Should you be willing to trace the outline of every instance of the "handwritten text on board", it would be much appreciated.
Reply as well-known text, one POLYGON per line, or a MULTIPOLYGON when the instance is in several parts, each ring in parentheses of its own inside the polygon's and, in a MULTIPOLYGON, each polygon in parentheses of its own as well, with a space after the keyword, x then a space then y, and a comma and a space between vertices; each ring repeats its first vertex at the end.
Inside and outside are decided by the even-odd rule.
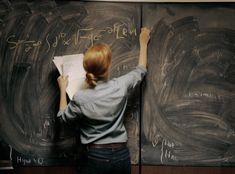
MULTIPOLYGON (((51 36, 49 32, 46 36, 47 53, 48 52, 49 52, 52 47, 55 48, 60 44, 67 46, 73 44, 77 46, 78 45, 80 40, 84 40, 89 41, 89 43, 88 47, 93 45, 95 41, 103 40, 102 39, 103 37, 108 34, 109 35, 113 35, 116 40, 123 39, 124 39, 130 36, 135 36, 137 35, 137 31, 135 27, 134 28, 131 24, 121 23, 115 23, 111 26, 108 26, 98 30, 93 28, 94 27, 86 28, 82 28, 78 29, 75 33, 70 36, 69 35, 69 34, 64 32, 60 32, 55 38, 50 38, 51 36)), ((9 48, 13 50, 23 47, 24 51, 28 52, 33 49, 39 47, 43 44, 43 41, 39 40, 29 40, 28 38, 20 40, 19 39, 18 40, 16 35, 11 35, 7 37, 7 43, 9 44, 9 48)))

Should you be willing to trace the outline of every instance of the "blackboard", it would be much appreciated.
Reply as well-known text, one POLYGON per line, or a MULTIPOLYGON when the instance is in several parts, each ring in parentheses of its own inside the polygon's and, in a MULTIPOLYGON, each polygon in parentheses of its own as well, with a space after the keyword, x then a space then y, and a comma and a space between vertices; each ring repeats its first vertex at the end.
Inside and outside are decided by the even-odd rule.
MULTIPOLYGON (((59 74, 51 59, 57 56, 82 53, 90 46, 99 42, 104 42, 110 45, 113 51, 112 70, 112 78, 121 75, 133 68, 137 64, 139 47, 138 40, 138 35, 140 28, 140 6, 136 4, 102 3, 70 1, 11 1, 5 0, 0 2, 0 102, 0 135, 2 140, 12 148, 12 152, 11 157, 15 165, 32 165, 41 166, 50 165, 71 164, 79 158, 78 152, 79 138, 75 128, 60 125, 56 118, 59 103, 59 92, 56 80, 59 74)), ((133 103, 129 103, 132 109, 128 109, 126 113, 126 123, 130 136, 129 146, 131 150, 132 158, 132 163, 138 163, 138 156, 139 106, 139 99, 133 103)))
POLYGON ((140 102, 140 91, 136 89, 129 101, 125 123, 128 130, 129 144, 133 164, 138 164, 141 151, 141 164, 170 165, 230 166, 234 166, 235 156, 235 99, 234 87, 235 79, 235 3, 199 3, 193 4, 141 3, 114 3, 67 1, 16 1, 2 0, 0 4, 0 136, 1 144, 0 153, 13 161, 14 165, 31 166, 59 165, 76 164, 80 157, 80 144, 78 134, 75 127, 61 126, 57 121, 56 116, 58 109, 59 93, 56 80, 59 74, 52 62, 54 56, 83 53, 90 45, 99 42, 104 42, 109 44, 113 50, 112 77, 117 77, 131 70, 137 63, 139 50, 138 39, 141 24, 152 29, 148 52, 148 73, 142 89, 143 95, 140 102), (139 137, 141 141, 141 150, 139 150, 139 137), (141 123, 141 133, 138 131, 141 123), (141 122, 138 120, 141 113, 141 122), (139 112, 141 106, 143 112, 139 112))
POLYGON ((148 73, 144 89, 143 104, 141 148, 142 164, 170 165, 191 165, 214 166, 225 166, 230 165, 234 166, 235 162, 235 22, 235 4, 200 3, 194 4, 182 4, 145 4, 143 7, 143 14, 142 18, 144 26, 153 27, 148 55, 148 73))

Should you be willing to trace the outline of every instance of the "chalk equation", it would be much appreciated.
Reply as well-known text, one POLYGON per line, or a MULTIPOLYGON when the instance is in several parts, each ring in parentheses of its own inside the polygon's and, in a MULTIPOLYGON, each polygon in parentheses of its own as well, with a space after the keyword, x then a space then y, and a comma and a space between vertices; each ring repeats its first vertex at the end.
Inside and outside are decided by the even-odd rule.
POLYGON ((34 164, 42 166, 44 163, 44 159, 39 157, 29 158, 20 156, 16 156, 16 163, 19 164, 23 165, 23 166, 27 165, 31 165, 34 164))
POLYGON ((165 139, 162 141, 161 148, 161 161, 162 165, 164 163, 164 159, 166 160, 170 160, 177 161, 177 159, 173 152, 175 145, 174 143, 169 141, 165 139))
POLYGON ((153 148, 158 148, 158 144, 160 147, 160 158, 161 164, 164 164, 165 162, 174 161, 178 161, 178 160, 175 154, 174 155, 174 150, 176 145, 175 143, 170 141, 166 139, 164 139, 159 135, 157 135, 154 140, 153 139, 151 143, 153 148))
POLYGON ((137 35, 137 29, 132 25, 128 23, 114 23, 113 25, 105 27, 101 29, 96 29, 92 27, 88 28, 81 28, 77 29, 74 33, 70 34, 65 32, 61 32, 57 35, 52 37, 50 33, 47 34, 45 39, 41 40, 30 40, 28 35, 25 39, 18 39, 16 35, 12 35, 8 36, 6 40, 9 45, 10 50, 16 50, 20 48, 24 49, 25 52, 28 52, 33 49, 38 48, 43 45, 46 44, 48 53, 52 49, 50 48, 55 48, 59 45, 68 46, 72 44, 73 44, 78 47, 82 40, 87 41, 88 41, 88 43, 87 47, 92 46, 96 40, 97 41, 102 40, 102 38, 108 35, 113 35, 113 38, 117 40, 124 39, 128 38, 128 37, 132 36, 136 37, 137 35))

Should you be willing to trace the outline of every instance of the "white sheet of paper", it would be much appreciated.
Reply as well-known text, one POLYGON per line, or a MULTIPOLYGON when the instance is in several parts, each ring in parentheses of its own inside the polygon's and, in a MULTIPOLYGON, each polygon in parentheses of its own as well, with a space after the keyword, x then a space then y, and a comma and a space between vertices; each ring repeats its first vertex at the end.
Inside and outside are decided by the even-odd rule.
POLYGON ((80 89, 83 89, 85 85, 85 71, 83 67, 83 59, 84 55, 82 54, 73 54, 75 55, 56 56, 54 57, 53 61, 57 68, 60 74, 66 76, 68 75, 68 80, 69 82, 66 91, 70 99, 72 99, 73 95, 80 89))

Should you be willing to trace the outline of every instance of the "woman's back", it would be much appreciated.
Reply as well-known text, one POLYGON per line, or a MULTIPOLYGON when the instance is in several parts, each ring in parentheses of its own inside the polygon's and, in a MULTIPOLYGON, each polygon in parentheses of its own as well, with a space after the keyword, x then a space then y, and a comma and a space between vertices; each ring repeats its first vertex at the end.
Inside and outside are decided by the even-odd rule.
POLYGON ((123 122, 123 118, 127 103, 127 95, 128 91, 136 86, 143 78, 146 73, 147 57, 147 45, 150 38, 149 36, 150 30, 143 28, 140 35, 140 53, 138 66, 133 70, 127 74, 115 79, 108 81, 108 78, 110 74, 111 60, 112 55, 110 47, 105 44, 97 44, 87 50, 83 62, 83 66, 86 72, 86 81, 89 85, 90 89, 78 91, 68 105, 66 95, 66 88, 68 84, 68 78, 61 76, 58 78, 58 82, 60 89, 60 109, 58 116, 66 122, 70 121, 79 120, 80 134, 82 144, 84 144, 86 148, 86 157, 81 168, 81 173, 86 174, 106 174, 115 173, 130 174, 131 170, 130 157, 128 147, 126 146, 127 138, 127 134, 123 122))
POLYGON ((96 87, 89 89, 82 90, 77 92, 68 106, 64 113, 63 118, 73 118, 78 117, 80 121, 81 138, 81 142, 84 144, 94 143, 97 144, 103 144, 121 142, 127 142, 127 135, 126 130, 123 124, 123 118, 127 103, 127 94, 129 89, 133 89, 143 78, 146 73, 146 68, 139 66, 127 74, 115 79, 103 82, 104 81, 99 81, 96 87), (70 112, 71 109, 74 112, 70 112), (76 113, 76 116, 73 114, 76 113))

